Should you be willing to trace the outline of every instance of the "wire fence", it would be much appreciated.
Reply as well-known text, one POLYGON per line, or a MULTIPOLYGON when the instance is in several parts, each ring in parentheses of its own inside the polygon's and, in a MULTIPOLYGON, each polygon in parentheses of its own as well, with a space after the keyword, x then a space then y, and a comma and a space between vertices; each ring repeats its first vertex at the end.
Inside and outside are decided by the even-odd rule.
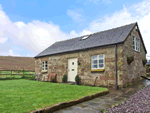
POLYGON ((34 79, 34 74, 35 72, 34 71, 22 70, 0 70, 0 80, 5 79, 18 79, 25 78, 34 79))

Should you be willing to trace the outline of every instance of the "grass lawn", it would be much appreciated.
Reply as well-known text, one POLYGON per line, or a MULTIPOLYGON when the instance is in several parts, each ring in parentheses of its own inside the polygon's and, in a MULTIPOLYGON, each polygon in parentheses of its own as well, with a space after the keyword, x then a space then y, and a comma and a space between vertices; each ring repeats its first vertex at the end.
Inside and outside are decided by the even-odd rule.
POLYGON ((72 85, 57 83, 52 83, 46 82, 34 81, 21 79, 19 80, 0 80, 0 113, 5 113, 3 112, 12 113, 12 112, 19 113, 26 112, 37 109, 56 104, 61 102, 65 102, 71 100, 77 99, 88 95, 93 94, 98 92, 108 90, 105 88, 98 87, 82 86, 72 85))

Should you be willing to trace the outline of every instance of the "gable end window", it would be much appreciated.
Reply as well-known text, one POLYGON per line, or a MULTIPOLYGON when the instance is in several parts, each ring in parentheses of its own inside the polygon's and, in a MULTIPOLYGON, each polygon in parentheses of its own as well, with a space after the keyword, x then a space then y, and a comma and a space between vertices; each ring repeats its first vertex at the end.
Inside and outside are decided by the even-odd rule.
POLYGON ((43 61, 45 62, 42 62, 42 70, 47 70, 47 61, 43 61))
POLYGON ((104 55, 95 55, 91 57, 91 68, 92 70, 97 69, 104 69, 104 55))
POLYGON ((140 52, 140 42, 139 38, 138 38, 135 36, 133 36, 133 49, 136 51, 140 52))

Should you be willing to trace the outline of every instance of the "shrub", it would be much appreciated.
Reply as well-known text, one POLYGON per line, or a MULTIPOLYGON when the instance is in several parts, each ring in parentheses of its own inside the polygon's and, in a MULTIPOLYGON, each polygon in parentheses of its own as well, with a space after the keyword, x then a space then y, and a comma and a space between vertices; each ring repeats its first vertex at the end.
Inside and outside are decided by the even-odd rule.
POLYGON ((64 74, 62 80, 63 83, 67 83, 67 76, 68 75, 64 74))
POLYGON ((131 64, 134 59, 134 57, 132 56, 128 57, 127 56, 127 60, 128 64, 131 64))
POLYGON ((79 85, 80 79, 80 78, 78 74, 75 78, 76 84, 79 85))

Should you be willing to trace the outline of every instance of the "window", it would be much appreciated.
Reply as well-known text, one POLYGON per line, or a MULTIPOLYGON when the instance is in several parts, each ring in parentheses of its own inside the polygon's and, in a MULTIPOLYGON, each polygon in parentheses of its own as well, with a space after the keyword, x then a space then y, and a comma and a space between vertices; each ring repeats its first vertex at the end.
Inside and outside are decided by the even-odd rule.
POLYGON ((91 68, 94 69, 103 69, 104 67, 104 55, 94 55, 93 57, 92 55, 91 62, 91 68))
POLYGON ((89 36, 88 34, 87 36, 83 36, 82 39, 83 40, 88 38, 89 36))
POLYGON ((47 70, 47 61, 43 61, 45 62, 42 62, 42 70, 47 70))
POLYGON ((134 36, 133 39, 133 49, 136 51, 140 52, 140 42, 139 38, 138 38, 134 36))

